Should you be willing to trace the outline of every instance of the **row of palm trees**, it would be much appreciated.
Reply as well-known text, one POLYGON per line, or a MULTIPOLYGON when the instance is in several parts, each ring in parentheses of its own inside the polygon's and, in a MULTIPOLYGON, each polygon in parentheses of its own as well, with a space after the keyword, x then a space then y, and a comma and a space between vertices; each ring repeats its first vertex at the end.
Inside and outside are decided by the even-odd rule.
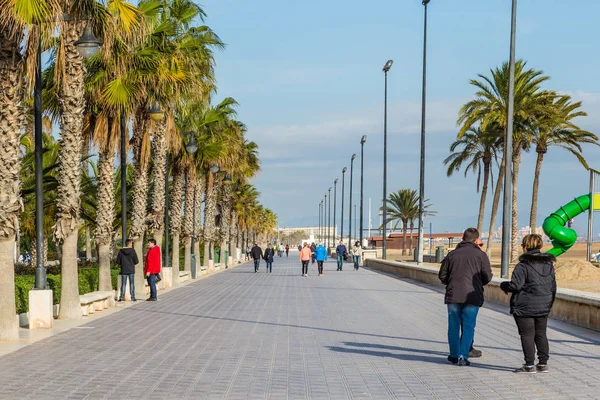
POLYGON ((463 168, 465 176, 471 172, 477 175, 477 192, 481 190, 477 229, 482 230, 488 189, 494 178, 494 171, 497 171, 489 229, 490 235, 487 242, 488 252, 498 210, 504 175, 504 168, 506 161, 512 164, 512 227, 511 262, 516 262, 518 257, 517 185, 522 154, 534 150, 537 157, 535 166, 529 226, 534 230, 537 222, 537 208, 540 173, 545 155, 551 147, 561 147, 576 157, 585 169, 589 167, 583 155, 583 144, 599 145, 598 136, 579 127, 574 119, 587 115, 581 108, 582 103, 573 101, 571 96, 541 87, 550 78, 541 71, 529 68, 524 60, 517 60, 515 67, 513 154, 512 160, 505 160, 503 153, 507 120, 509 69, 508 62, 490 71, 490 76, 478 75, 478 79, 472 79, 469 83, 476 88, 475 98, 464 104, 459 112, 458 121, 460 128, 457 139, 450 147, 451 154, 444 161, 449 176, 463 168))
MULTIPOLYGON (((16 339, 13 250, 18 235, 33 235, 34 193, 32 143, 32 100, 38 42, 51 59, 42 75, 44 113, 52 119, 45 131, 53 124, 59 126, 60 139, 57 143, 50 134, 45 135, 44 168, 45 232, 59 247, 62 279, 59 319, 81 318, 78 289, 77 252, 82 229, 85 233, 87 251, 93 241, 98 253, 99 290, 111 290, 110 269, 120 210, 116 195, 120 189, 115 168, 115 152, 119 140, 121 121, 133 128, 129 148, 132 155, 132 166, 128 168, 128 236, 133 239, 140 255, 144 238, 154 237, 161 244, 167 228, 171 233, 173 253, 172 266, 178 269, 180 243, 184 251, 184 268, 189 269, 192 235, 203 238, 205 266, 216 243, 224 250, 230 241, 248 240, 251 235, 272 235, 277 216, 258 202, 259 192, 247 181, 260 170, 257 145, 246 138, 246 127, 236 119, 236 101, 229 97, 215 105, 214 51, 225 47, 218 36, 204 23, 205 12, 191 0, 143 0, 136 6, 122 0, 58 0, 0 0, 0 185, 0 340, 16 339), (102 42, 101 50, 87 61, 78 51, 77 44, 85 29, 91 29, 102 42), (189 153, 185 147, 193 139, 197 144, 197 152, 189 153), (170 226, 164 226, 165 212, 170 212, 170 226)), ((136 276, 143 280, 141 271, 136 271, 136 276)))

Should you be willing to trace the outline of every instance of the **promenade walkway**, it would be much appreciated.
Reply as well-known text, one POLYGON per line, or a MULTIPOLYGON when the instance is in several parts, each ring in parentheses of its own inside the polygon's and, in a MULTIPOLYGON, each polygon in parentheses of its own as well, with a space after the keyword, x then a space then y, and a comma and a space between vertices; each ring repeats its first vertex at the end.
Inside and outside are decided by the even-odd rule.
POLYGON ((251 264, 244 264, 162 295, 157 302, 142 302, 119 312, 40 341, 0 358, 0 399, 292 399, 571 399, 600 398, 600 334, 553 321, 549 330, 551 357, 549 374, 521 375, 510 372, 522 363, 522 354, 514 322, 503 307, 488 304, 481 310, 476 331, 476 346, 485 354, 469 367, 459 367, 447 363, 446 312, 442 296, 437 290, 363 269, 355 273, 349 263, 342 272, 336 272, 334 262, 326 264, 325 276, 317 277, 316 265, 309 268, 309 277, 301 277, 297 253, 291 253, 289 259, 276 257, 272 274, 265 274, 264 262, 256 275, 251 264))

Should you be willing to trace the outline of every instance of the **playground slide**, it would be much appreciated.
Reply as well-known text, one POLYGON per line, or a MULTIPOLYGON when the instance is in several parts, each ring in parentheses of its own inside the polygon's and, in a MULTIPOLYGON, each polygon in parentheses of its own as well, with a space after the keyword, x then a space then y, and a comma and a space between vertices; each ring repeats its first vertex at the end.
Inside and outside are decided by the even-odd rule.
POLYGON ((569 220, 582 213, 589 210, 591 205, 591 198, 589 194, 578 197, 561 207, 544 220, 542 227, 546 235, 552 240, 553 248, 546 252, 555 256, 559 256, 564 253, 576 243, 577 237, 576 231, 565 226, 569 220))

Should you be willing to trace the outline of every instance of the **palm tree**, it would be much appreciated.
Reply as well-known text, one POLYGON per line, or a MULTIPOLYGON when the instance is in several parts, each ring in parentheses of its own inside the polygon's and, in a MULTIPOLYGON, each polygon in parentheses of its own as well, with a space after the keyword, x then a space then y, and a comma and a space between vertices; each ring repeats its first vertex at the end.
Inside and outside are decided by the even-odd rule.
POLYGON ((530 226, 533 232, 536 226, 537 206, 540 173, 544 156, 547 152, 550 146, 555 146, 563 148, 572 154, 577 158, 584 168, 588 169, 588 165, 582 154, 582 148, 581 144, 585 143, 598 145, 598 136, 590 132, 581 129, 572 121, 577 117, 588 115, 584 111, 580 110, 581 102, 571 102, 571 97, 566 95, 562 95, 557 97, 550 106, 552 109, 552 114, 548 115, 544 119, 540 120, 534 131, 533 140, 537 157, 534 176, 532 196, 532 203, 530 217, 530 226))
MULTIPOLYGON (((406 255, 406 242, 409 223, 410 220, 418 216, 418 208, 419 198, 416 190, 408 189, 400 189, 396 192, 392 192, 389 194, 389 198, 386 202, 387 211, 387 220, 382 223, 387 224, 391 222, 395 222, 392 230, 396 230, 399 224, 402 223, 403 237, 402 255, 406 255)), ((379 210, 383 210, 382 206, 379 210)))
POLYGON ((493 161, 497 161, 497 152, 501 150, 503 138, 502 134, 502 130, 495 125, 489 125, 485 131, 480 128, 482 127, 471 128, 460 138, 453 142, 450 147, 451 155, 444 160, 444 164, 448 165, 447 176, 450 176, 461 169, 464 163, 468 163, 465 168, 464 172, 465 178, 469 170, 477 174, 477 191, 479 192, 481 180, 483 174, 483 183, 481 187, 481 193, 477 227, 478 231, 482 231, 483 220, 488 187, 489 179, 493 177, 492 165, 493 161))
MULTIPOLYGON (((512 166, 513 173, 512 214, 512 241, 511 262, 515 262, 518 255, 518 249, 517 186, 522 149, 527 150, 531 142, 532 128, 547 112, 548 99, 552 99, 556 96, 554 92, 545 91, 541 89, 541 84, 548 80, 549 76, 544 76, 542 71, 526 69, 526 62, 519 60, 515 63, 514 118, 513 149, 512 166)), ((466 103, 459 112, 458 123, 461 127, 458 135, 460 139, 475 123, 479 122, 484 130, 491 124, 496 124, 506 132, 508 96, 509 66, 506 61, 502 66, 491 71, 491 78, 482 75, 478 75, 481 80, 471 80, 470 84, 477 88, 475 99, 466 103)))

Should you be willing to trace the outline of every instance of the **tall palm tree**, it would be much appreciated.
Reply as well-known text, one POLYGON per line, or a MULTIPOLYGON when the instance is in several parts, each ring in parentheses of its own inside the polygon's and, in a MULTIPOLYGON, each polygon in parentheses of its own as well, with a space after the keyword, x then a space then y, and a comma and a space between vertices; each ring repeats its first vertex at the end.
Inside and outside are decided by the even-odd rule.
POLYGON ((410 189, 400 189, 396 192, 391 192, 386 203, 387 220, 382 222, 383 224, 394 223, 393 230, 397 229, 398 225, 402 223, 403 238, 402 255, 406 255, 407 234, 410 220, 416 218, 418 215, 418 209, 419 197, 416 190, 410 189))
POLYGON ((562 95, 556 98, 549 106, 553 112, 540 120, 534 131, 533 140, 537 157, 534 175, 531 210, 530 217, 530 226, 533 232, 536 226, 537 206, 538 199, 539 181, 543 159, 550 146, 560 147, 566 150, 572 154, 577 158, 584 168, 588 169, 588 165, 582 154, 582 144, 586 143, 598 146, 598 136, 592 133, 581 129, 575 124, 573 120, 578 117, 588 115, 580 109, 582 102, 572 102, 570 96, 562 95))
POLYGON ((495 125, 489 125, 485 131, 481 127, 471 128, 460 138, 453 142, 450 147, 451 155, 444 160, 444 164, 448 165, 447 176, 450 176, 461 169, 464 163, 468 163, 465 168, 464 173, 465 177, 470 170, 477 175, 477 191, 479 192, 482 177, 481 193, 477 227, 478 231, 482 231, 483 220, 488 187, 489 179, 493 179, 493 170, 492 172, 493 161, 497 161, 497 152, 501 150, 503 138, 501 129, 495 125))
MULTIPOLYGON (((512 233, 511 262, 516 262, 518 255, 518 241, 517 186, 522 149, 527 150, 531 144, 532 136, 531 127, 536 125, 538 120, 547 114, 548 99, 552 99, 557 95, 553 92, 542 90, 541 85, 550 78, 541 71, 526 68, 526 61, 518 60, 515 65, 514 115, 513 152, 512 160, 506 160, 512 163, 513 176, 512 211, 512 233)), ((458 123, 460 126, 459 139, 477 122, 480 122, 482 129, 486 129, 489 124, 496 124, 506 131, 508 97, 509 65, 506 61, 502 66, 491 71, 491 78, 480 74, 478 75, 481 80, 471 80, 470 84, 476 87, 475 99, 468 102, 459 111, 458 123)))

